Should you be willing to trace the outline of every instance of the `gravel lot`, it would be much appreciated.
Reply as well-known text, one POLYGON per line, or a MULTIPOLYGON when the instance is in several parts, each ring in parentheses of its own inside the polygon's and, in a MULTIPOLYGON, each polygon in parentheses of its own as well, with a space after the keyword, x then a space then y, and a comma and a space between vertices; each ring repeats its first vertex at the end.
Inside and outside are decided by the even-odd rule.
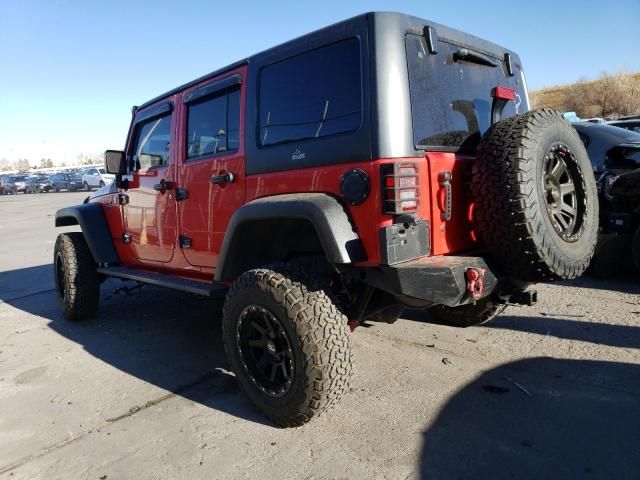
POLYGON ((300 429, 280 429, 256 414, 240 393, 227 366, 220 338, 221 302, 147 286, 127 293, 115 289, 125 284, 114 281, 104 283, 99 317, 82 325, 65 322, 58 308, 50 265, 56 234, 52 219, 57 208, 83 201, 84 193, 0 196, 0 478, 92 479, 153 478, 520 478, 640 478, 640 282, 629 278, 603 282, 585 277, 565 284, 538 285, 540 304, 530 308, 509 307, 503 316, 483 327, 457 329, 431 324, 423 313, 409 312, 394 325, 373 324, 356 330, 352 337, 357 365, 352 389, 338 408, 300 429))

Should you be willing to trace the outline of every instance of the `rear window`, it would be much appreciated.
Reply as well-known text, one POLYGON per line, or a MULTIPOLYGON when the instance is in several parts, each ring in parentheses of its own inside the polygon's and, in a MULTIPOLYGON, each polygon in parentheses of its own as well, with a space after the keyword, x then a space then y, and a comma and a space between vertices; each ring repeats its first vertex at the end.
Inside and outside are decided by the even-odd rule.
POLYGON ((361 125, 362 109, 360 47, 358 38, 351 38, 292 57, 268 66, 261 71, 259 89, 259 123, 260 145, 265 146, 328 136, 355 130, 361 125))
POLYGON ((515 76, 506 76, 502 60, 494 57, 488 57, 496 66, 494 67, 460 60, 454 61, 454 55, 461 47, 442 40, 438 42, 438 54, 428 54, 424 37, 410 34, 406 36, 406 50, 408 63, 413 123, 414 141, 416 147, 438 150, 465 151, 473 152, 477 146, 482 134, 491 126, 492 89, 497 86, 506 86, 516 90, 516 100, 508 102, 503 111, 504 118, 529 110, 519 67, 514 64, 515 76))

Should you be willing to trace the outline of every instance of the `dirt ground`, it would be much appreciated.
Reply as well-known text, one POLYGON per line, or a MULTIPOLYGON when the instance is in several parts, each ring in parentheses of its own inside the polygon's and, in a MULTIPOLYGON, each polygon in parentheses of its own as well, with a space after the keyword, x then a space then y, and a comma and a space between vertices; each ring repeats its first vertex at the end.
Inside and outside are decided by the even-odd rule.
POLYGON ((0 479, 290 478, 294 479, 355 478, 493 479, 504 478, 567 478, 640 479, 640 281, 629 278, 604 281, 585 277, 568 283, 537 285, 540 301, 532 308, 509 307, 503 315, 485 326, 460 330, 428 323, 426 313, 409 312, 394 325, 374 324, 357 329, 351 337, 357 365, 351 389, 339 406, 301 429, 280 429, 256 413, 240 393, 225 360, 220 335, 221 302, 152 287, 126 291, 118 281, 105 282, 98 318, 76 325, 65 321, 58 309, 50 263, 56 234, 52 219, 57 208, 83 201, 84 193, 0 196, 0 479))

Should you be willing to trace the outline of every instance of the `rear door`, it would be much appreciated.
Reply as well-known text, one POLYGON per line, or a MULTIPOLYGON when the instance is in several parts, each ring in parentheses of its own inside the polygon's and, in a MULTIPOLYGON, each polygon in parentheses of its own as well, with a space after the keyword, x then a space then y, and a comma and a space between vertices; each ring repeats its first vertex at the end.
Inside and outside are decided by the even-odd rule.
POLYGON ((181 137, 179 148, 179 189, 177 193, 181 199, 178 204, 179 242, 186 259, 191 265, 203 267, 215 267, 226 228, 232 214, 245 202, 245 170, 244 135, 241 127, 244 123, 244 80, 246 76, 246 67, 242 67, 212 79, 208 80, 184 92, 181 103, 182 112, 181 137))
POLYGON ((430 53, 423 35, 408 34, 405 40, 410 87, 414 140, 415 147, 424 150, 430 181, 429 187, 432 222, 432 252, 436 255, 473 249, 475 242, 472 223, 473 207, 470 185, 475 152, 482 136, 491 125, 494 115, 494 89, 499 86, 506 87, 514 92, 514 98, 495 111, 501 119, 527 111, 529 107, 524 77, 518 60, 508 65, 503 50, 492 52, 474 50, 474 45, 459 45, 443 39, 438 40, 437 53, 430 53))
POLYGON ((175 98, 169 98, 136 113, 127 149, 127 157, 134 170, 129 177, 130 187, 126 192, 128 203, 123 207, 124 235, 123 242, 130 245, 132 257, 141 263, 150 265, 170 262, 174 254, 177 234, 176 215, 176 205, 174 196, 175 178, 176 109, 174 108, 175 98))

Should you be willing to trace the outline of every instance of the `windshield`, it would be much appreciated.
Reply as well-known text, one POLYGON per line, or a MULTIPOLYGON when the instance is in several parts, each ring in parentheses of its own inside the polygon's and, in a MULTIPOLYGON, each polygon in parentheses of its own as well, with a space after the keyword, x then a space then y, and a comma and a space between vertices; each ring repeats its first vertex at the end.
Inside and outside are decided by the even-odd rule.
POLYGON ((479 142, 481 135, 491 126, 492 90, 497 86, 503 86, 515 89, 516 99, 508 102, 502 113, 503 118, 527 111, 529 107, 522 73, 518 64, 513 64, 514 76, 507 75, 503 59, 483 53, 479 55, 483 60, 475 62, 470 54, 471 48, 462 49, 458 46, 443 40, 438 41, 437 54, 429 54, 424 36, 409 34, 406 38, 406 50, 409 73, 415 147, 420 148, 453 151, 459 150, 473 152, 479 142), (463 51, 467 54, 467 58, 460 57, 463 51), (483 64, 485 60, 494 65, 483 64))

